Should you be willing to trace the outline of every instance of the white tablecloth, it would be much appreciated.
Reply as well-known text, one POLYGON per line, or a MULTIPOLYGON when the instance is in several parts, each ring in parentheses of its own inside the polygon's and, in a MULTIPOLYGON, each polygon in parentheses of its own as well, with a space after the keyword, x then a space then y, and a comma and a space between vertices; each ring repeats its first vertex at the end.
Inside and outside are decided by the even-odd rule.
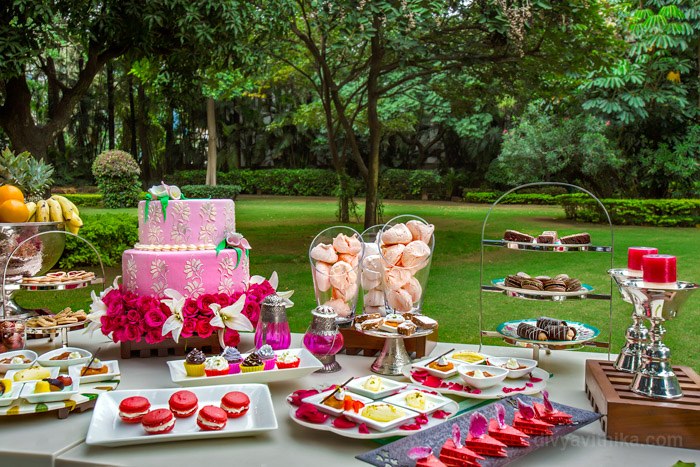
MULTIPOLYGON (((205 465, 218 466, 322 466, 367 465, 353 457, 379 446, 373 441, 351 439, 302 427, 291 420, 284 398, 293 391, 327 382, 341 383, 351 376, 360 376, 372 373, 369 369, 373 359, 369 357, 338 355, 342 371, 332 374, 313 374, 300 379, 269 384, 278 422, 280 428, 263 436, 155 444, 109 448, 89 446, 84 443, 92 411, 70 415, 66 420, 58 420, 55 413, 5 417, 0 417, 0 463, 4 466, 146 466, 205 465)), ((604 466, 613 465, 646 466, 671 466, 679 460, 700 463, 700 452, 686 449, 622 443, 606 440, 598 422, 596 422, 512 464, 518 466, 604 466)), ((592 409, 584 391, 584 360, 605 358, 605 354, 581 352, 554 352, 547 357, 542 352, 540 366, 555 375, 547 384, 552 400, 584 409, 592 409)), ((122 376, 119 389, 159 388, 175 388, 165 362, 174 357, 119 360, 122 376)), ((70 345, 94 351, 101 346, 100 360, 119 359, 119 347, 96 334, 92 339, 75 331, 69 338, 70 345)), ((490 355, 531 357, 531 351, 517 348, 488 346, 482 350, 490 355)), ((432 353, 436 355, 451 348, 477 350, 474 345, 440 343, 432 353)), ((29 348, 41 354, 57 345, 44 340, 29 342, 29 348)), ((246 350, 252 347, 252 335, 245 335, 239 348, 246 350)), ((293 348, 300 346, 301 335, 295 334, 292 341, 293 348)))

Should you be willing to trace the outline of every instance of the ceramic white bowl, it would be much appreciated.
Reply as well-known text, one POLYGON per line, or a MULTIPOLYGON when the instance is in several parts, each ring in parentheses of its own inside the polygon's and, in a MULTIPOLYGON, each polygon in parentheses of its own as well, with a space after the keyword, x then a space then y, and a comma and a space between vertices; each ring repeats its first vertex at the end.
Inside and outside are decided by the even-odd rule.
POLYGON ((523 377, 531 373, 538 363, 536 360, 521 358, 516 358, 517 362, 524 368, 514 369, 509 369, 504 366, 510 358, 508 357, 489 357, 487 360, 490 366, 500 367, 508 370, 507 378, 511 379, 515 379, 523 377))
POLYGON ((471 365, 465 364, 458 367, 458 372, 461 378, 470 386, 477 389, 484 389, 495 385, 503 381, 508 376, 508 370, 499 367, 482 365, 471 365), (485 371, 493 375, 492 377, 476 378, 465 373, 476 370, 477 369, 483 372, 485 371))
POLYGON ((386 377, 377 375, 371 375, 358 378, 353 380, 345 386, 345 389, 372 399, 379 399, 390 395, 396 393, 407 385, 406 383, 400 383, 386 377), (380 378, 381 382, 381 388, 377 391, 373 391, 369 390, 364 387, 365 382, 372 376, 376 376, 380 378))
POLYGON ((0 360, 8 358, 12 358, 19 355, 23 355, 32 362, 29 363, 13 364, 0 364, 0 373, 5 373, 10 370, 15 370, 27 368, 33 365, 37 359, 37 353, 33 351, 24 349, 26 350, 19 350, 7 352, 0 354, 0 360))
POLYGON ((72 347, 61 347, 63 348, 58 348, 45 353, 38 358, 37 361, 41 366, 50 367, 58 367, 63 371, 67 370, 69 366, 82 364, 86 364, 92 357, 92 353, 84 349, 72 347), (55 360, 51 360, 51 358, 59 355, 65 352, 78 352, 84 357, 77 359, 55 360))

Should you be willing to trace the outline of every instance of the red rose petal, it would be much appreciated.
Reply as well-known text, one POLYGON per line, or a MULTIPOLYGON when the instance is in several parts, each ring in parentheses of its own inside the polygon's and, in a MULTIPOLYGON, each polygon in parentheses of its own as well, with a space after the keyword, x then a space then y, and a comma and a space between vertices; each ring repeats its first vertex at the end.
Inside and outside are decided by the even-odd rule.
POLYGON ((534 383, 537 383, 543 381, 541 378, 533 377, 535 376, 530 375, 530 381, 534 383))
POLYGON ((369 430, 365 424, 363 423, 361 423, 358 428, 359 433, 365 434, 369 434, 369 430))
POLYGON ((445 411, 439 410, 435 411, 432 416, 434 418, 440 419, 444 419, 448 418, 451 414, 451 413, 445 411))
POLYGON ((440 387, 443 383, 442 379, 439 378, 431 375, 429 375, 423 383, 424 385, 429 387, 436 388, 440 387))
POLYGON ((319 424, 323 423, 328 419, 329 415, 320 412, 311 404, 307 403, 303 403, 297 410, 295 413, 295 416, 300 419, 312 423, 319 424))
POLYGON ((344 416, 342 416, 335 419, 334 419, 332 423, 334 427, 341 429, 353 428, 357 424, 348 419, 344 416))
POLYGON ((427 424, 429 421, 426 415, 427 414, 420 414, 419 416, 415 418, 416 423, 420 425, 427 424))
POLYGON ((399 426, 399 429, 409 431, 415 431, 420 429, 420 425, 417 423, 413 424, 408 424, 399 426))
POLYGON ((291 404, 298 407, 302 405, 302 400, 308 397, 319 393, 317 390, 298 390, 293 393, 289 400, 291 404))
POLYGON ((526 386, 529 387, 533 387, 533 383, 527 382, 526 381, 526 386))

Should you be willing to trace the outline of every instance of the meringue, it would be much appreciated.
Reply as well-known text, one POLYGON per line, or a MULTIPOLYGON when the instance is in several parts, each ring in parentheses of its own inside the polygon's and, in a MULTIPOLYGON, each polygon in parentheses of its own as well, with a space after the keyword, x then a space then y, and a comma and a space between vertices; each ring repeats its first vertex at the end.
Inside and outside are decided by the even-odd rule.
POLYGON ((386 309, 383 303, 381 306, 369 306, 365 305, 363 308, 363 313, 366 314, 373 314, 378 313, 382 316, 386 316, 386 309))
POLYGON ((412 240, 416 241, 417 240, 423 241, 424 243, 429 244, 435 228, 433 224, 424 224, 423 222, 416 220, 411 220, 406 223, 407 228, 408 228, 412 235, 412 240))
POLYGON ((381 285, 381 278, 374 279, 370 279, 363 269, 361 276, 361 284, 363 289, 367 291, 377 288, 381 285))
POLYGON ((384 306, 384 293, 380 290, 372 290, 365 294, 364 297, 363 302, 365 306, 370 306, 375 307, 384 306))
POLYGON ((345 317, 350 316, 351 312, 350 306, 342 299, 333 299, 324 303, 325 306, 330 306, 335 310, 339 317, 345 317))
POLYGON ((365 242, 364 244, 365 248, 365 252, 364 253, 365 257, 369 256, 370 255, 378 255, 379 253, 379 249, 377 244, 373 242, 374 243, 369 243, 365 242))
POLYGON ((315 264, 314 276, 317 289, 322 292, 329 290, 331 286, 330 281, 330 275, 331 265, 320 261, 315 264))
POLYGON ((382 254, 384 258, 385 262, 391 265, 396 265, 400 263, 406 246, 402 244, 395 244, 397 245, 386 246, 382 246, 382 254))
POLYGON ((358 291, 358 284, 353 284, 345 289, 332 288, 332 299, 341 299, 347 302, 354 299, 358 291))
POLYGON ((400 289, 410 282, 412 278, 411 272, 405 269, 399 268, 392 268, 385 271, 385 276, 384 278, 387 289, 396 290, 400 289))
POLYGON ((381 260, 378 254, 377 255, 365 256, 362 262, 362 273, 367 279, 372 280, 378 280, 381 276, 381 260))
POLYGON ((358 256, 345 253, 339 253, 338 256, 338 260, 341 261, 346 262, 352 266, 354 269, 358 264, 359 260, 358 256))
POLYGON ((317 261, 321 261, 332 264, 337 262, 338 258, 337 254, 332 245, 320 243, 313 248, 310 252, 310 258, 317 261))
POLYGON ((343 261, 337 261, 330 269, 330 282, 333 287, 343 290, 347 289, 351 286, 356 284, 357 280, 357 273, 350 264, 343 261))
POLYGON ((415 277, 411 277, 410 281, 401 288, 410 294, 411 298, 414 303, 419 301, 422 295, 422 288, 420 283, 415 277))
POLYGON ((381 242, 385 245, 406 244, 412 241, 413 239, 411 232, 405 224, 401 223, 395 225, 382 233, 380 238, 381 242))
POLYGON ((400 289, 398 290, 386 290, 386 299, 389 306, 394 310, 404 312, 411 311, 413 302, 411 296, 406 290, 400 289))
POLYGON ((427 244, 420 240, 416 240, 411 242, 405 246, 401 260, 402 266, 408 268, 414 268, 417 270, 425 266, 425 261, 430 255, 430 249, 427 244))
POLYGON ((362 250, 362 242, 358 239, 356 233, 351 237, 349 237, 344 234, 340 233, 334 238, 333 242, 333 246, 337 253, 343 253, 355 255, 359 254, 362 250))

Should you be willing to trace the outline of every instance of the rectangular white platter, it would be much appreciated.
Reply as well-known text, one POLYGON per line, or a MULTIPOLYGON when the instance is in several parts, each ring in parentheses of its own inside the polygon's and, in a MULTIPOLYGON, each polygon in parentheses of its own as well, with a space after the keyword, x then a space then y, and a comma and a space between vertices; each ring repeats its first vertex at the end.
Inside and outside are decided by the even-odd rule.
MULTIPOLYGON (((305 348, 297 348, 295 349, 279 350, 274 352, 278 355, 288 352, 300 358, 300 362, 299 367, 295 368, 266 370, 253 372, 230 374, 219 376, 211 376, 193 377, 187 376, 184 366, 184 360, 175 360, 167 362, 170 372, 172 382, 183 387, 191 387, 222 384, 265 383, 299 378, 307 375, 323 367, 322 363, 305 348)), ((244 359, 248 354, 242 354, 244 359)))
POLYGON ((124 423, 119 416, 119 404, 123 399, 133 396, 147 397, 151 404, 151 410, 168 407, 168 400, 178 389, 159 389, 119 390, 102 393, 97 400, 89 427, 86 441, 87 445, 117 446, 191 440, 206 438, 217 438, 249 436, 277 429, 278 425, 274 412, 269 388, 262 384, 237 384, 199 387, 190 389, 197 397, 199 402, 199 409, 207 405, 220 406, 221 398, 228 392, 239 391, 248 395, 250 402, 249 410, 244 416, 237 418, 228 418, 226 426, 220 431, 203 431, 196 424, 197 414, 187 418, 177 418, 173 430, 168 433, 156 435, 147 435, 141 424, 124 423))

